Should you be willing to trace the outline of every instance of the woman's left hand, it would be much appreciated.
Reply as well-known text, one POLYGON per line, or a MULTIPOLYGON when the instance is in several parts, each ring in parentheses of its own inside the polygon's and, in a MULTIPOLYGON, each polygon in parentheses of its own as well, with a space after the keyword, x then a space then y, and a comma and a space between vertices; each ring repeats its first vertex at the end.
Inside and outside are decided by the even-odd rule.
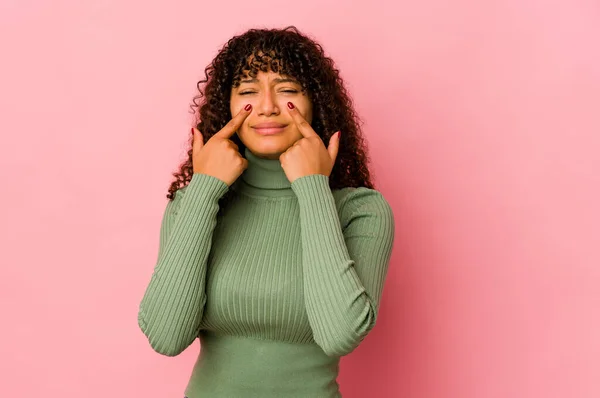
POLYGON ((300 113, 296 107, 292 109, 288 109, 298 129, 303 136, 284 152, 279 157, 283 169, 290 183, 299 178, 314 174, 330 175, 336 159, 339 147, 339 140, 340 132, 335 133, 330 139, 328 148, 326 148, 322 140, 300 113))

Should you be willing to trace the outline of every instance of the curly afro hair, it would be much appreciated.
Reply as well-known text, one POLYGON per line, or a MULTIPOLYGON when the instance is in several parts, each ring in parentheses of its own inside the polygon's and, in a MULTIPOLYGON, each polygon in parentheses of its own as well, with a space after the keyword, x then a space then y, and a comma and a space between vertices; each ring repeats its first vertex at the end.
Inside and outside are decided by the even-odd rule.
MULTIPOLYGON (((230 110, 230 95, 232 87, 237 87, 244 76, 256 77, 259 71, 271 71, 296 78, 313 104, 313 118, 311 126, 327 146, 330 138, 338 130, 342 131, 338 154, 329 179, 330 188, 361 187, 374 188, 368 166, 367 145, 362 135, 360 126, 362 122, 353 108, 352 101, 331 58, 325 56, 323 48, 316 42, 300 32, 293 25, 282 29, 252 29, 230 39, 218 53, 210 65, 205 68, 205 78, 197 83, 199 94, 195 96, 190 106, 195 115, 197 127, 206 142, 232 118, 230 110)), ((171 184, 166 198, 174 199, 176 191, 189 183, 193 174, 192 151, 193 134, 190 133, 188 159, 181 164, 178 172, 173 174, 175 179, 171 184)), ((245 146, 235 134, 230 139, 238 145, 240 153, 244 156, 245 146)), ((220 199, 227 202, 231 189, 220 199)))

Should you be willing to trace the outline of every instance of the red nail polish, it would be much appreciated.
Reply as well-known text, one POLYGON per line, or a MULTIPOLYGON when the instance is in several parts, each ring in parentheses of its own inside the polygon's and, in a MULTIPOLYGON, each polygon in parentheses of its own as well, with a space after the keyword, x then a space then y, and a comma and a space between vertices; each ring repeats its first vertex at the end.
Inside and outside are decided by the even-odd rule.
POLYGON ((289 102, 288 101, 287 105, 289 109, 294 109, 294 107, 293 103, 289 102))
POLYGON ((192 126, 191 130, 191 134, 194 135, 194 130, 192 126))
POLYGON ((247 111, 249 111, 252 107, 252 105, 250 104, 248 104, 243 108, 247 111))
POLYGON ((340 138, 341 134, 341 131, 338 131, 337 136, 338 134, 338 138, 340 138))

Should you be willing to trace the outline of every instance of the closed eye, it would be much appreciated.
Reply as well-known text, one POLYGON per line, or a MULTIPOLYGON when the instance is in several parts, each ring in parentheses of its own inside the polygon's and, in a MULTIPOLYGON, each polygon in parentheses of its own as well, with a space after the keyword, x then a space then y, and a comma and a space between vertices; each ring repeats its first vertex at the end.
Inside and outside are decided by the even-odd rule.
MULTIPOLYGON (((244 95, 256 93, 255 91, 247 91, 239 93, 239 95, 244 95)), ((298 93, 298 91, 296 90, 282 90, 279 92, 292 93, 298 93)))

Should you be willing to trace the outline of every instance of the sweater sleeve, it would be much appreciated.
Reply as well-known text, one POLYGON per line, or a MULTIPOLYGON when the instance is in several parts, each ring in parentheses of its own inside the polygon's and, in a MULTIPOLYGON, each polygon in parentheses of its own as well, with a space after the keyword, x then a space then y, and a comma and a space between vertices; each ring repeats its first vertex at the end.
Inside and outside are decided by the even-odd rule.
POLYGON ((180 189, 175 193, 175 198, 167 203, 161 223, 158 256, 154 270, 139 307, 138 324, 154 350, 168 356, 176 356, 188 347, 197 337, 206 301, 205 282, 208 256, 211 248, 213 232, 217 222, 218 202, 222 195, 228 191, 228 185, 218 178, 204 174, 195 173, 187 186, 180 189))
POLYGON ((315 342, 330 356, 343 356, 353 351, 374 327, 392 250, 395 224, 391 207, 378 191, 362 187, 349 189, 341 202, 342 222, 326 175, 315 174, 295 179, 291 186, 299 199, 300 214, 305 305, 315 342))

